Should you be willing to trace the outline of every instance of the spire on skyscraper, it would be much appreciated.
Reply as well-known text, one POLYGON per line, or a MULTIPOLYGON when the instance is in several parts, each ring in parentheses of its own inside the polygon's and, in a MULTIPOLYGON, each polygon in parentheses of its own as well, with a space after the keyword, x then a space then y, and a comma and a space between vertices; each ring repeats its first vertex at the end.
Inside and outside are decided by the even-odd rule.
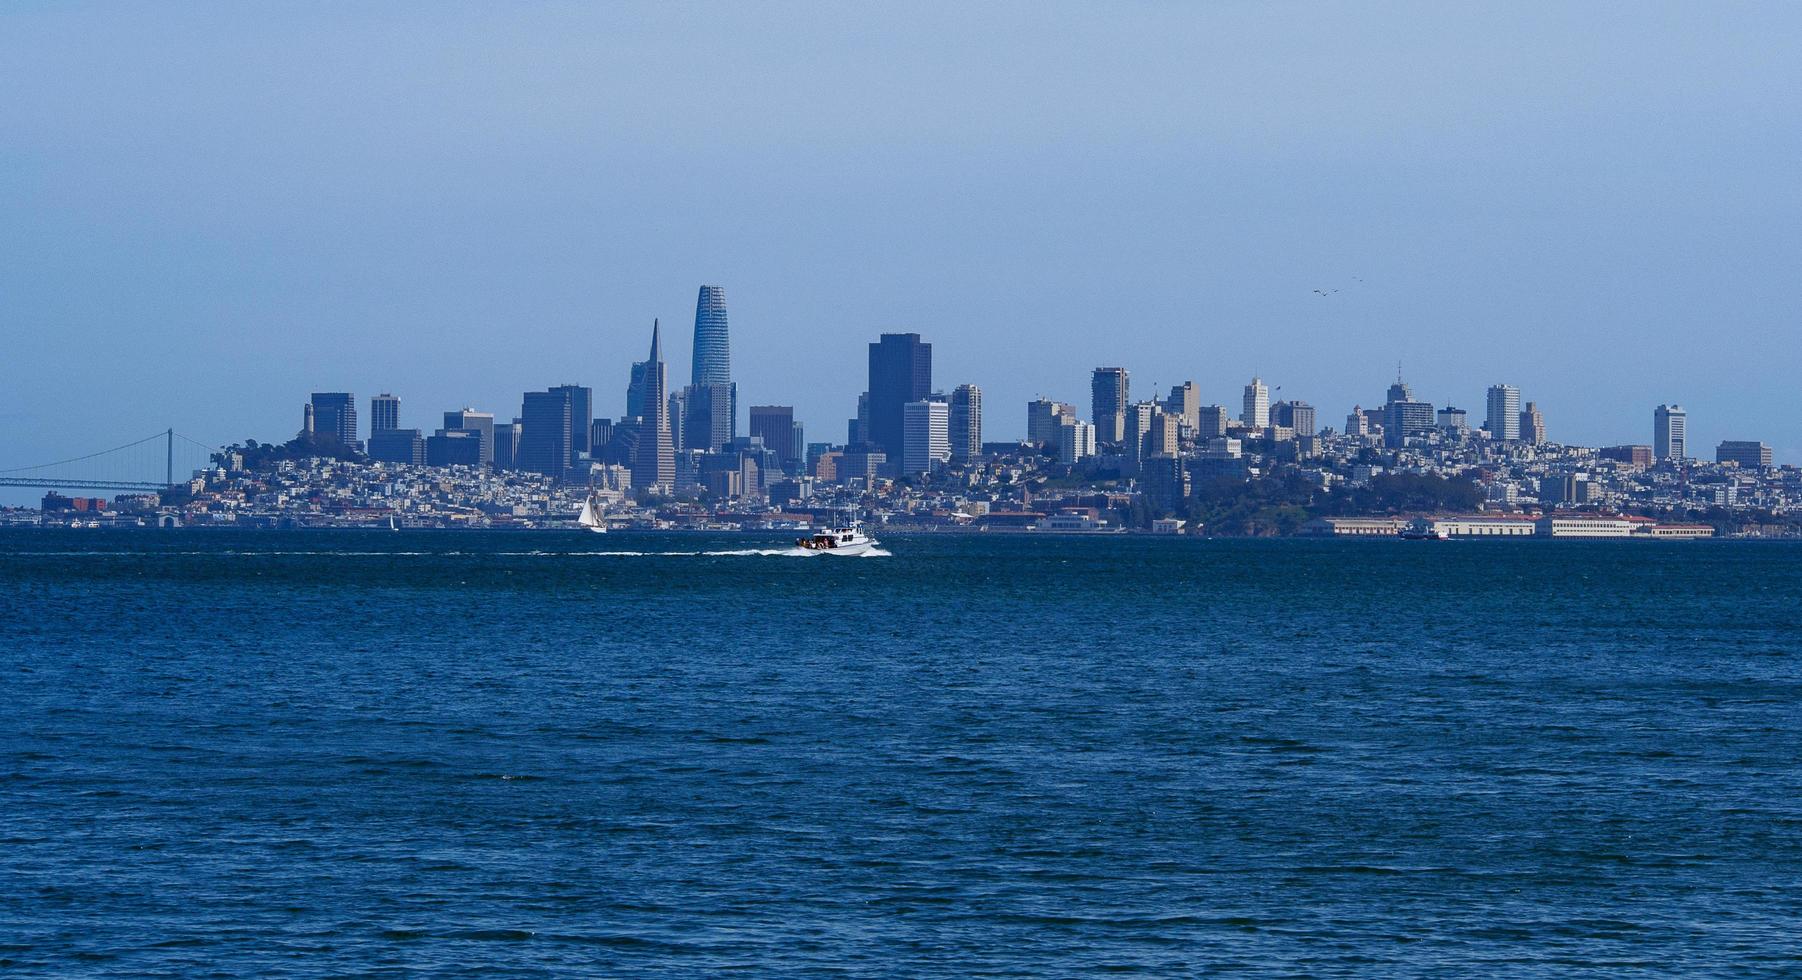
POLYGON ((660 326, 658 318, 654 318, 653 327, 653 334, 650 352, 648 359, 649 363, 661 363, 663 359, 661 354, 660 341, 660 326))

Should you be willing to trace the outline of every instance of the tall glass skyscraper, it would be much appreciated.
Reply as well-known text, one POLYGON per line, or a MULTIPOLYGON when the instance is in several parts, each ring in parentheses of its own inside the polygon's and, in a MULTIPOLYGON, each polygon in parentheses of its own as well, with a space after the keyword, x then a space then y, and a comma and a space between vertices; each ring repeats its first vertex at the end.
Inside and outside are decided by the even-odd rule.
POLYGON ((699 290, 695 317, 691 384, 731 384, 729 333, 727 313, 722 286, 702 285, 699 290))
POLYGON ((736 437, 737 390, 731 379, 728 320, 722 286, 702 285, 699 290, 695 318, 691 383, 678 397, 685 415, 680 421, 685 434, 680 448, 718 450, 736 437))

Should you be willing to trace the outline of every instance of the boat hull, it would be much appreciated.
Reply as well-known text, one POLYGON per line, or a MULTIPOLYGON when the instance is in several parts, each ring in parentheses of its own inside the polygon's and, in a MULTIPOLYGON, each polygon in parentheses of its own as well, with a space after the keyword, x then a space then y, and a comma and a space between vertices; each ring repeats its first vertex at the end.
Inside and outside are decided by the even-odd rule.
POLYGON ((866 553, 877 546, 878 542, 871 539, 829 548, 811 548, 806 550, 815 551, 819 553, 841 556, 854 556, 866 553))

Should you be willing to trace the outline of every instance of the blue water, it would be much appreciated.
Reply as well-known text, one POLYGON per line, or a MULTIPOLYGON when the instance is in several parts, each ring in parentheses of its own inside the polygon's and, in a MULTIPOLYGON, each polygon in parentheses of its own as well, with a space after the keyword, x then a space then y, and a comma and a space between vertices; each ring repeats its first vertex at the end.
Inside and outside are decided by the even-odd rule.
POLYGON ((0 534, 0 971, 23 975, 310 976, 415 971, 427 975, 799 976, 1346 975, 1769 975, 1802 969, 1802 546, 1748 543, 1429 543, 928 537, 892 540, 886 559, 578 553, 780 547, 780 539, 447 533, 25 532, 0 534))

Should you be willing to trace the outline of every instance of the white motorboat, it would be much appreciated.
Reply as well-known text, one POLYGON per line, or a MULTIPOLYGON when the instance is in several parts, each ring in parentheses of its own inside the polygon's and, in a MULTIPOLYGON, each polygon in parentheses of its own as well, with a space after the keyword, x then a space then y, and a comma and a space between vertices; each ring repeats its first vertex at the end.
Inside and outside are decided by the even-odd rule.
POLYGON ((598 533, 604 533, 608 530, 602 518, 602 512, 597 503, 596 494, 592 492, 585 500, 577 519, 579 525, 590 531, 598 533))
POLYGON ((864 554, 877 546, 879 542, 865 534, 859 524, 823 530, 797 540, 797 547, 809 551, 838 555, 851 556, 864 554))

